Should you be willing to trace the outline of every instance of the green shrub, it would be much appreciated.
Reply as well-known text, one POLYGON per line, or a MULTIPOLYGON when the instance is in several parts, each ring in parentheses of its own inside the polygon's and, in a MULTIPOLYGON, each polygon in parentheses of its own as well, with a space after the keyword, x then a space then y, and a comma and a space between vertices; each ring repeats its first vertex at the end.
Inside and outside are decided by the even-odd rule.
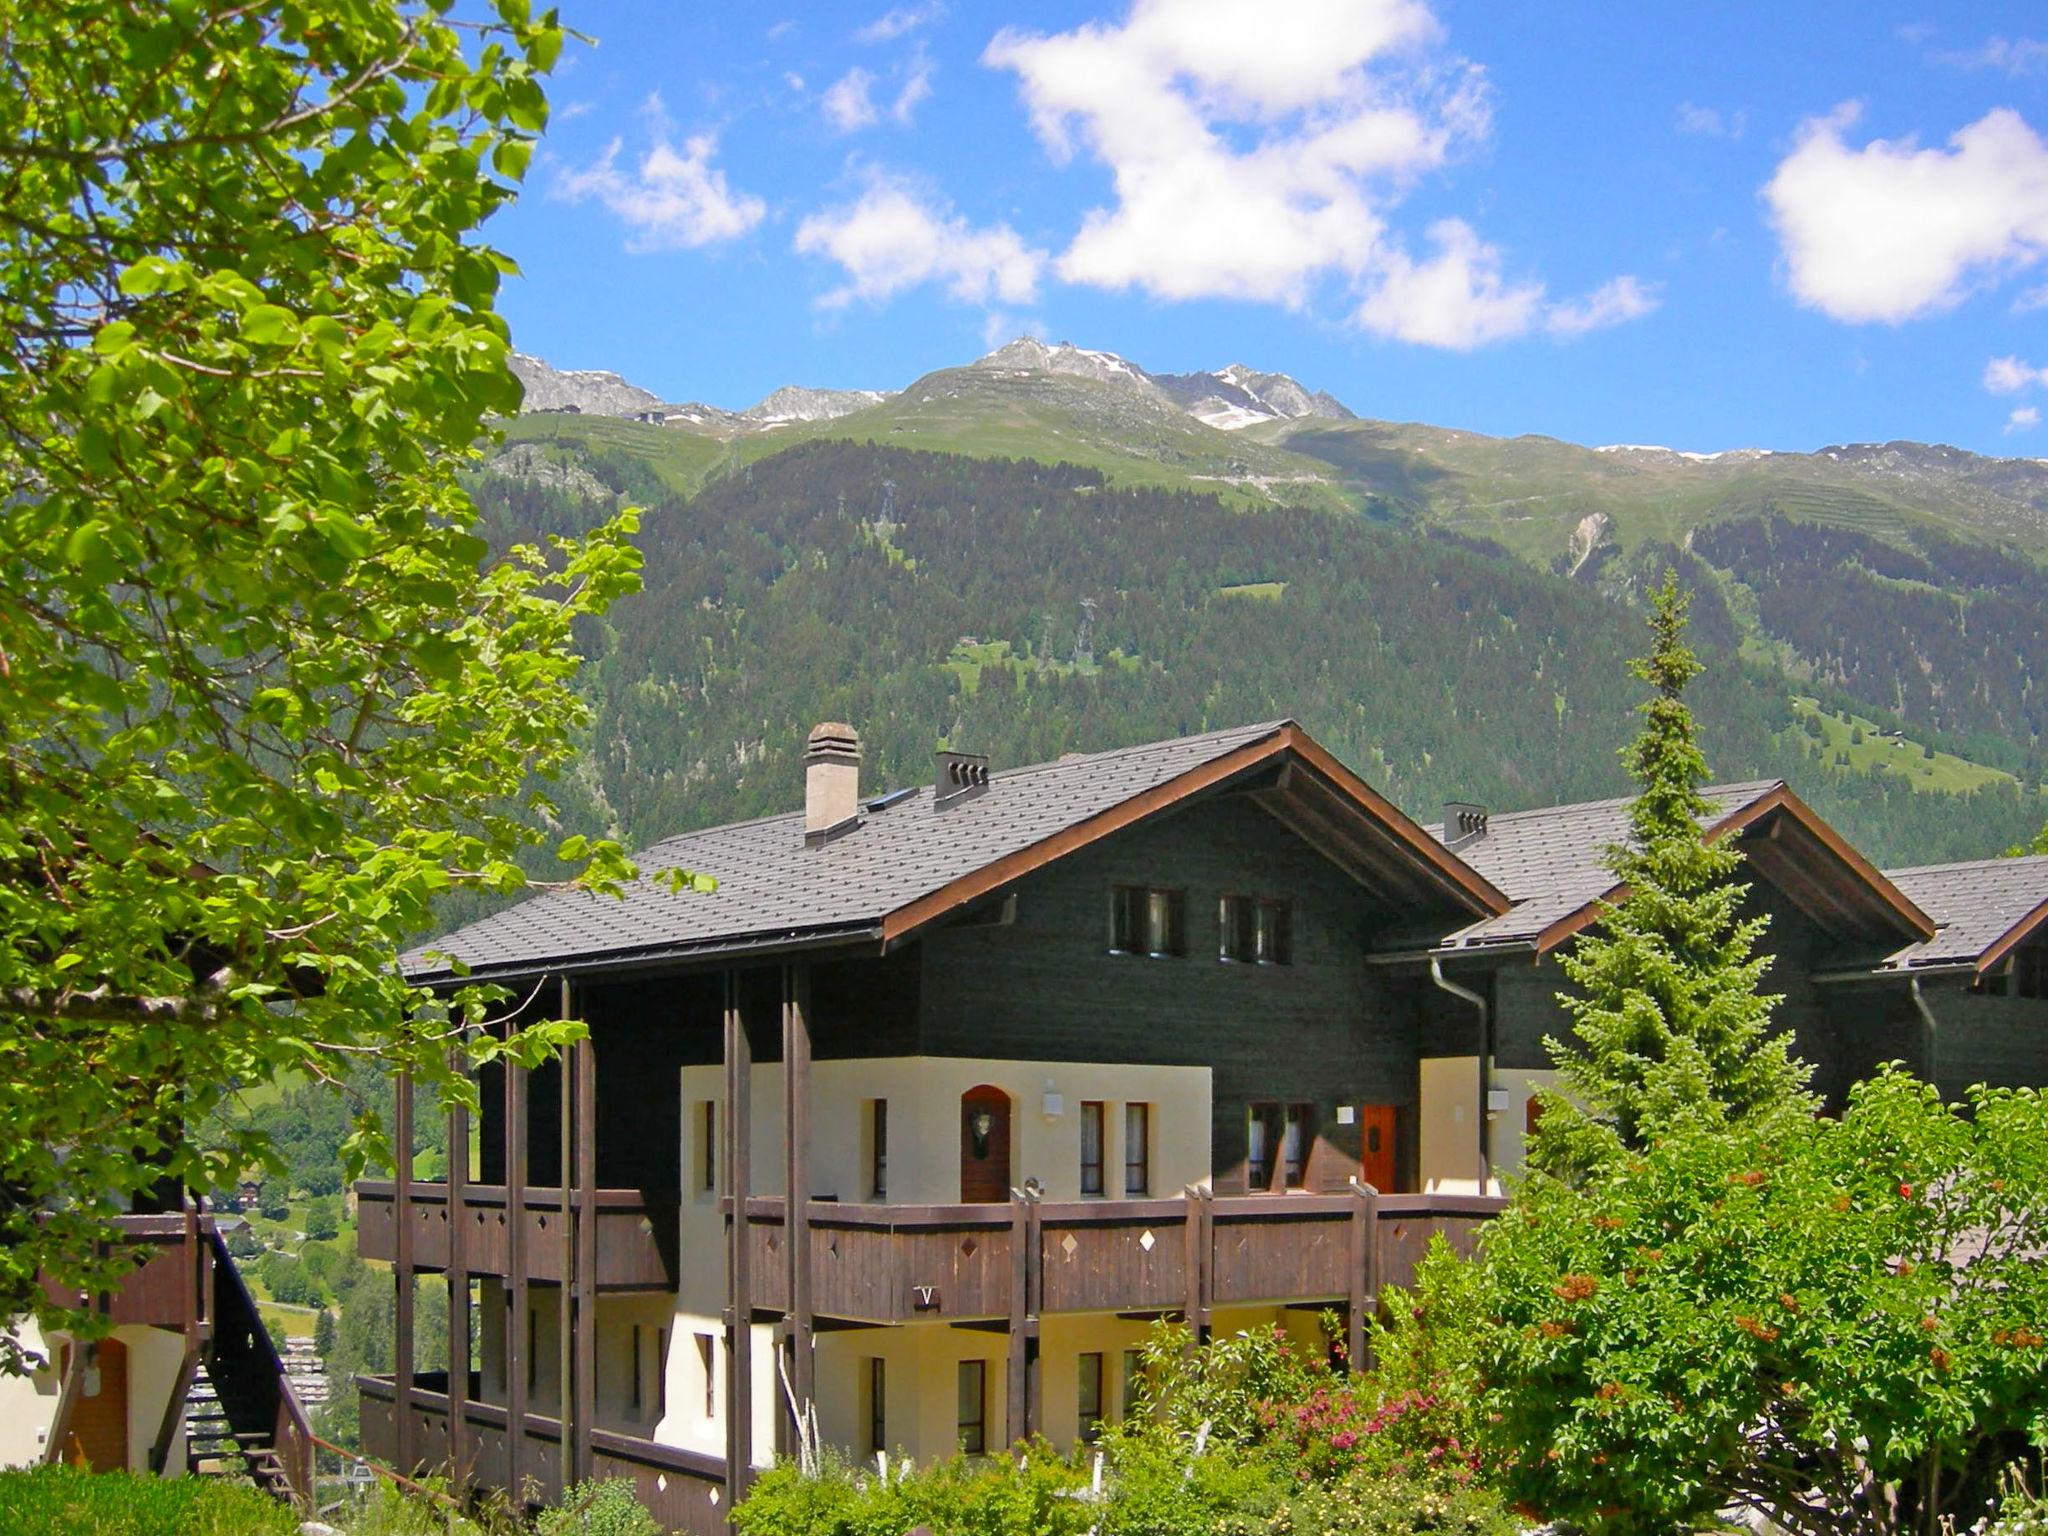
POLYGON ((1262 1531, 1283 1507, 1292 1482, 1279 1459, 1226 1441, 1211 1440, 1200 1455, 1193 1454, 1193 1444, 1158 1432, 1113 1437, 1114 1468, 1101 1511, 1100 1536, 1249 1536, 1262 1531))
POLYGON ((1442 1533, 1446 1536, 1515 1536, 1524 1526, 1491 1491, 1478 1486, 1424 1486, 1408 1479, 1360 1472, 1330 1484, 1312 1483, 1291 1498, 1270 1523, 1269 1536, 1416 1536, 1420 1533, 1442 1533))
POLYGON ((857 1468, 829 1455, 816 1476, 805 1478, 793 1463, 782 1463, 764 1472, 734 1515, 742 1536, 899 1536, 916 1526, 925 1526, 937 1536, 1082 1536, 1095 1522, 1093 1507, 1079 1496, 1086 1488, 1086 1475, 1040 1440, 1024 1448, 1015 1464, 1008 1457, 984 1460, 957 1457, 926 1467, 907 1468, 884 1481, 876 1472, 857 1468))
POLYGON ((299 1522, 290 1510, 252 1488, 196 1478, 165 1479, 119 1474, 95 1474, 67 1467, 40 1467, 30 1470, 0 1472, 0 1530, 11 1536, 295 1536, 299 1522))
POLYGON ((564 1496, 559 1507, 540 1514, 535 1525, 536 1536, 664 1536, 662 1527, 638 1500, 634 1484, 627 1478, 590 1481, 572 1486, 564 1496))
POLYGON ((2020 1467, 2007 1468, 2004 1476, 1996 1515, 1984 1530, 1983 1536, 2048 1536, 2048 1487, 2039 1479, 2037 1463, 2035 1480, 2031 1485, 2020 1467))

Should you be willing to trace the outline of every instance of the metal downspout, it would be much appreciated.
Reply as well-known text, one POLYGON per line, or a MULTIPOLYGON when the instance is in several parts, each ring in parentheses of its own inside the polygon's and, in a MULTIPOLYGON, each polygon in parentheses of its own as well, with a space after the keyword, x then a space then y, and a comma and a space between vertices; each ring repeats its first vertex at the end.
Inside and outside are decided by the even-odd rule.
POLYGON ((1471 1004, 1478 1012, 1478 1070, 1477 1143, 1479 1170, 1478 1193, 1484 1196, 1492 1190, 1491 1133, 1489 1105, 1492 1082, 1492 1041, 1490 1008, 1485 997, 1479 992, 1450 981, 1444 974, 1439 957, 1431 955, 1428 974, 1436 987, 1471 1004))
POLYGON ((1920 1018, 1922 1026, 1923 1065, 1926 1081, 1938 1085, 1938 1065, 1936 1057, 1938 1036, 1936 1017, 1922 991, 1920 979, 1917 975, 1909 977, 1909 995, 1920 1018))

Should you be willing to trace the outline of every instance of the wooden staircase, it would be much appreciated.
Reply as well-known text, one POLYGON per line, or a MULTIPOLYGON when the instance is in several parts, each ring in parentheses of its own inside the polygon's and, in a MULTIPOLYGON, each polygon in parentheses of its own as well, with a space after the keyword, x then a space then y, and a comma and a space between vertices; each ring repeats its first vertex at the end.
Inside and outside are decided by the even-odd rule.
POLYGON ((257 1310, 219 1234, 208 1224, 207 1237, 213 1246, 218 1275, 210 1341, 201 1357, 188 1398, 186 1437, 188 1467, 198 1475, 245 1476, 259 1488, 284 1501, 309 1506, 312 1490, 313 1448, 309 1421, 257 1310))

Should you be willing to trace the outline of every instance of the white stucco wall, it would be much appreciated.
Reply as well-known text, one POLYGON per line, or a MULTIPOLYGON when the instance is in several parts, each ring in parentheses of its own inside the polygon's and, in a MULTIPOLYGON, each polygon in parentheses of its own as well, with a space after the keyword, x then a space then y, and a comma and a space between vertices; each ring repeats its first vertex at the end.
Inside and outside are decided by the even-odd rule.
POLYGON ((57 1348, 46 1341, 35 1319, 25 1317, 12 1325, 9 1333, 16 1346, 43 1357, 46 1365, 25 1377, 0 1376, 0 1467, 30 1466, 41 1460, 48 1430, 56 1410, 61 1385, 56 1368, 57 1348))

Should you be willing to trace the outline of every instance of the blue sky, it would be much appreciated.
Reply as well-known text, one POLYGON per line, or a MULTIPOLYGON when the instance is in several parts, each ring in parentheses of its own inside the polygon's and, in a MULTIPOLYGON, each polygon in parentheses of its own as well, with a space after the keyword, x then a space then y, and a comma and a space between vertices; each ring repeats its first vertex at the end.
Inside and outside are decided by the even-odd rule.
POLYGON ((741 408, 781 384, 893 388, 1023 331, 1116 351, 1160 372, 1249 363, 1328 389, 1361 414, 1493 432, 1707 450, 1915 437, 1998 454, 2048 455, 2048 10, 2021 4, 1500 5, 1463 0, 1156 0, 1093 5, 917 0, 759 7, 628 0, 566 0, 563 19, 598 41, 569 49, 550 89, 556 112, 521 201, 488 231, 523 267, 502 298, 518 345, 562 367, 608 367, 667 397, 741 408))

